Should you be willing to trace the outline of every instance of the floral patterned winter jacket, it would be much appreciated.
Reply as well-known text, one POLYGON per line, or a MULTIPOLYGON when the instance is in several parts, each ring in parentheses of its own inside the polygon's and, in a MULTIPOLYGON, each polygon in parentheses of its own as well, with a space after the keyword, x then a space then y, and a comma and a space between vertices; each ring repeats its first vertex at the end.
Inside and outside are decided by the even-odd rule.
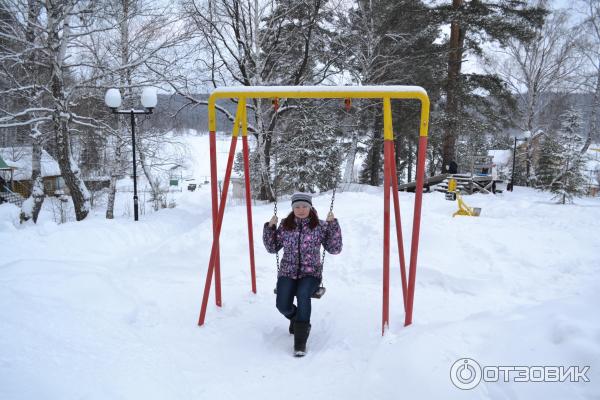
POLYGON ((308 276, 314 276, 321 279, 322 271, 320 252, 321 244, 329 254, 339 254, 342 249, 342 238, 340 226, 336 218, 330 222, 319 220, 319 225, 312 230, 309 226, 309 218, 300 219, 296 217, 296 230, 286 230, 281 223, 277 229, 265 223, 263 231, 263 241, 268 253, 275 253, 282 248, 284 249, 283 257, 280 263, 280 268, 278 272, 278 277, 284 276, 296 279, 308 276))

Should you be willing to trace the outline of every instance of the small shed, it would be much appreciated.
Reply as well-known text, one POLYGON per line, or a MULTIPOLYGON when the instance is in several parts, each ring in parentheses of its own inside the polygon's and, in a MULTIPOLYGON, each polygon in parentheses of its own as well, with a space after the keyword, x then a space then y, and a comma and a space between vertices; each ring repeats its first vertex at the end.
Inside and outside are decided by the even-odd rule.
POLYGON ((7 164, 0 155, 0 192, 5 191, 5 188, 10 189, 9 182, 13 181, 12 180, 13 174, 16 168, 7 164))
MULTIPOLYGON (((4 161, 6 165, 12 169, 9 179, 5 178, 8 188, 24 197, 29 197, 32 185, 31 177, 32 171, 32 146, 15 146, 11 147, 0 148, 0 156, 4 161)), ((61 175, 60 169, 57 161, 46 151, 42 149, 41 166, 41 172, 44 184, 44 190, 47 195, 54 195, 57 190, 68 195, 68 190, 61 175)))

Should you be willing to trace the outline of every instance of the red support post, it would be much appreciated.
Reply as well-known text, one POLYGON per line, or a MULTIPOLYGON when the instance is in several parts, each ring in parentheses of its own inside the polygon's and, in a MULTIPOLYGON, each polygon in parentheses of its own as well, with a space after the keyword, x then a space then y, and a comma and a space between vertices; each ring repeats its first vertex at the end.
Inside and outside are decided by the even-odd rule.
MULTIPOLYGON (((198 325, 203 325, 205 318, 213 271, 216 267, 217 262, 219 238, 221 230, 224 212, 227 196, 235 152, 237 140, 237 134, 234 133, 232 137, 223 188, 219 205, 219 210, 217 218, 216 228, 214 232, 215 239, 213 241, 208 269, 200 315, 198 325)), ((216 282, 216 286, 220 284, 220 282, 216 282)), ((237 118, 235 123, 238 123, 237 118)))
POLYGON ((390 278, 389 269, 390 231, 390 152, 393 141, 388 140, 384 140, 384 224, 383 263, 383 296, 382 319, 382 336, 385 332, 385 331, 389 325, 389 282, 390 278))
POLYGON ((250 259, 252 292, 257 294, 256 283, 255 265, 254 254, 253 227, 252 221, 251 198, 249 163, 249 153, 247 135, 243 135, 242 139, 243 145, 244 170, 245 182, 245 188, 248 230, 249 248, 250 259))
POLYGON ((392 189, 394 205, 396 230, 398 247, 401 278, 404 307, 405 314, 407 309, 407 283, 405 259, 402 230, 401 226, 400 207, 399 201, 397 172, 395 152, 394 146, 391 146, 391 159, 390 172, 392 184, 392 189))
POLYGON ((413 222, 413 231, 411 245, 408 288, 407 309, 405 317, 405 326, 412 324, 412 316, 414 301, 414 297, 416 277, 416 267, 420 229, 421 211, 424 177, 425 161, 427 142, 427 136, 419 136, 419 142, 417 168, 417 173, 413 222))

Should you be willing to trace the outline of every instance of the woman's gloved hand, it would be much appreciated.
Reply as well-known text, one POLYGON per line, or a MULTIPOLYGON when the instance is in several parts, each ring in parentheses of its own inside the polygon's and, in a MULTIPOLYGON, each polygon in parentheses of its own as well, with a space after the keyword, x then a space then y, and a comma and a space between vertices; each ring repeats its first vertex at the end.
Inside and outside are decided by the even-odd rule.
POLYGON ((327 216, 326 221, 329 222, 333 221, 335 218, 333 212, 330 211, 327 216))
POLYGON ((276 226, 278 221, 278 217, 276 215, 272 215, 274 216, 270 219, 269 223, 269 227, 271 227, 276 226))

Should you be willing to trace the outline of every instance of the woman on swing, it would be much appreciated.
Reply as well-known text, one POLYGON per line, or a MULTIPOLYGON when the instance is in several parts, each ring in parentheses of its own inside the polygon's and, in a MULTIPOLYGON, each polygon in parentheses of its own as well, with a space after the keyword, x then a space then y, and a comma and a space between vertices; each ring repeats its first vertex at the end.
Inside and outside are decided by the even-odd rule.
POLYGON ((312 199, 310 195, 305 193, 295 193, 291 199, 292 211, 277 228, 278 217, 274 215, 269 222, 265 223, 263 231, 263 241, 268 253, 276 253, 283 247, 284 252, 278 273, 276 307, 290 321, 289 330, 290 334, 294 334, 294 356, 305 356, 306 348, 306 342, 310 331, 311 297, 318 288, 322 278, 322 266, 320 256, 320 250, 321 244, 329 254, 339 254, 342 249, 342 238, 340 225, 331 211, 328 215, 326 221, 319 220, 316 211, 312 206, 312 199), (292 303, 295 296, 297 300, 297 306, 292 303))

